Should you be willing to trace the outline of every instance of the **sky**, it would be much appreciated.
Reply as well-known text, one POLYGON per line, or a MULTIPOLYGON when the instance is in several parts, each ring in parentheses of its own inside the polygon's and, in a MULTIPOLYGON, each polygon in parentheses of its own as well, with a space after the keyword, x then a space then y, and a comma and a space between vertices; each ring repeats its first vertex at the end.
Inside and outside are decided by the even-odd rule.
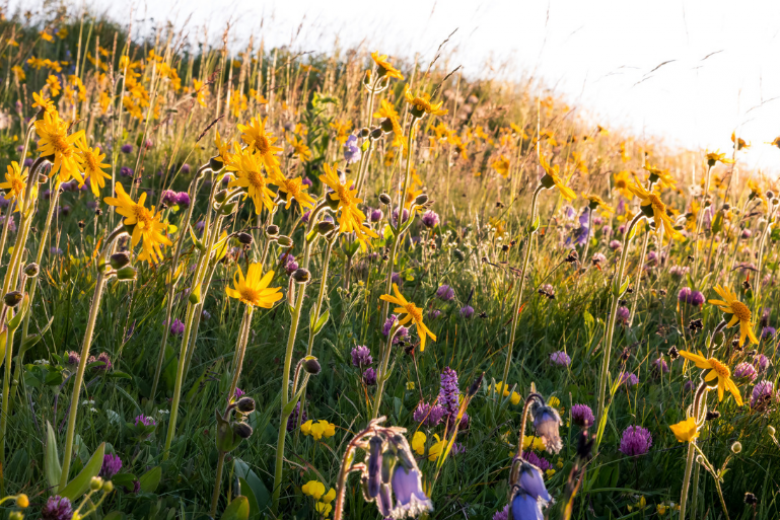
POLYGON ((440 44, 450 36, 445 49, 455 51, 451 64, 472 77, 501 75, 502 79, 517 79, 532 73, 603 126, 629 129, 637 135, 662 137, 666 143, 686 148, 731 151, 730 135, 734 130, 753 146, 742 158, 751 166, 780 175, 780 149, 767 144, 780 134, 780 3, 776 0, 743 0, 739 2, 715 0, 490 0, 394 0, 385 2, 344 0, 185 0, 90 0, 86 5, 123 22, 132 18, 137 30, 146 30, 167 20, 201 38, 205 27, 212 42, 218 41, 228 20, 232 22, 232 41, 236 49, 247 42, 250 34, 263 38, 267 46, 290 45, 299 51, 327 51, 337 43, 341 48, 362 44, 369 50, 430 62, 440 44))

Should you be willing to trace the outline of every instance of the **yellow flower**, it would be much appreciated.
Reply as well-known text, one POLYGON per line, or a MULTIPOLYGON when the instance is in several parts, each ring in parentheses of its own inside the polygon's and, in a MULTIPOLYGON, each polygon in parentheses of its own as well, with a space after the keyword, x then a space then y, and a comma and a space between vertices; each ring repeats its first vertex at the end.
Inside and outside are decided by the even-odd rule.
POLYGON ((418 307, 413 303, 407 301, 400 292, 396 284, 393 284, 393 291, 396 297, 389 295, 381 295, 380 299, 400 306, 394 309, 393 312, 399 314, 399 318, 398 325, 403 326, 411 322, 416 325, 418 334, 420 338, 420 352, 424 351, 427 335, 435 342, 437 337, 424 325, 422 318, 422 309, 418 307))
POLYGON ((316 500, 319 500, 325 493, 325 486, 320 481, 312 480, 303 485, 301 489, 304 494, 310 496, 316 500))
POLYGON ((403 75, 389 63, 387 55, 379 55, 377 50, 371 54, 371 57, 377 66, 378 72, 378 76, 381 77, 395 78, 401 80, 405 79, 403 75))
POLYGON ((312 153, 309 147, 300 139, 298 137, 293 135, 289 140, 289 144, 293 147, 294 154, 298 156, 301 162, 305 163, 312 159, 312 153))
POLYGON ((10 165, 7 166, 7 172, 5 178, 5 182, 0 183, 0 189, 5 190, 5 198, 10 199, 18 199, 18 204, 17 209, 23 205, 27 179, 27 169, 21 170, 19 165, 16 161, 12 161, 10 165))
POLYGON ((235 148, 236 153, 232 158, 232 162, 227 165, 226 170, 236 172, 236 178, 228 184, 228 188, 241 187, 247 190, 246 196, 251 197, 254 203, 255 213, 259 215, 264 207, 270 212, 274 209, 274 200, 276 193, 267 187, 270 181, 262 174, 262 166, 264 161, 261 154, 257 153, 252 153, 249 148, 241 150, 236 143, 235 148))
POLYGON ((240 266, 238 266, 238 271, 234 276, 233 284, 234 288, 225 288, 226 294, 230 297, 237 299, 246 304, 256 307, 270 308, 283 297, 279 287, 273 288, 268 287, 274 276, 274 271, 268 271, 263 277, 261 264, 257 263, 253 263, 249 265, 246 277, 245 278, 240 266))
POLYGON ((232 162, 233 158, 233 154, 230 150, 230 141, 222 141, 219 132, 215 130, 215 136, 214 143, 218 150, 218 154, 219 158, 224 164, 228 164, 232 162))
POLYGON ((557 408, 560 404, 560 399, 555 396, 551 396, 548 400, 548 405, 554 408, 557 408))
POLYGON ((363 200, 356 198, 358 190, 349 188, 351 184, 346 178, 343 183, 336 169, 324 162, 323 167, 325 174, 319 177, 321 181, 335 192, 329 194, 331 201, 338 201, 337 211, 338 211, 337 219, 339 223, 339 233, 355 233, 358 240, 365 246, 367 237, 377 238, 378 236, 373 230, 363 225, 366 219, 366 215, 356 206, 363 200))
POLYGON ((323 517, 327 518, 334 507, 328 503, 324 502, 316 502, 315 506, 315 510, 323 517))
POLYGON ((612 207, 605 203, 601 197, 593 194, 589 195, 582 193, 582 197, 588 200, 590 209, 593 210, 599 208, 606 213, 614 214, 615 210, 612 207))
POLYGON ((751 312, 747 306, 738 300, 735 293, 717 284, 714 290, 726 301, 720 300, 709 300, 709 303, 716 305, 719 309, 728 314, 733 314, 732 319, 728 322, 727 327, 731 327, 737 324, 740 324, 740 345, 744 344, 745 338, 749 338, 751 343, 758 344, 759 342, 752 330, 753 325, 751 321, 751 312))
POLYGON ((29 499, 27 495, 22 493, 22 494, 17 495, 16 499, 16 503, 17 507, 23 508, 27 508, 29 505, 29 499))
POLYGON ((416 431, 413 437, 412 443, 412 449, 420 456, 424 455, 425 449, 425 445, 427 438, 424 432, 416 431))
POLYGON ((724 390, 729 390, 733 395, 739 406, 744 405, 738 388, 731 378, 731 373, 729 367, 714 358, 705 358, 701 353, 697 355, 686 351, 680 351, 680 355, 693 362, 699 368, 709 370, 704 380, 708 382, 717 379, 717 386, 719 401, 722 401, 724 394, 724 390))
POLYGON ((196 101, 203 107, 206 107, 206 103, 205 98, 208 93, 207 89, 203 82, 195 79, 193 81, 193 89, 196 97, 196 101))
POLYGON ((172 242, 161 232, 167 228, 167 223, 161 222, 162 213, 154 214, 154 207, 149 210, 144 207, 146 196, 145 192, 141 194, 136 204, 125 191, 121 184, 116 184, 116 197, 109 197, 103 198, 106 204, 117 207, 117 213, 125 217, 123 224, 133 227, 131 243, 134 248, 143 238, 142 253, 138 255, 139 260, 153 263, 162 260, 161 245, 171 246, 172 242))
POLYGON ((81 139, 75 143, 82 158, 85 175, 89 181, 91 189, 95 197, 100 196, 100 189, 105 188, 105 179, 111 179, 111 176, 104 172, 103 169, 111 166, 102 162, 107 156, 101 153, 99 148, 90 148, 85 139, 81 139))
POLYGON ((695 439, 699 436, 699 430, 696 424, 695 418, 689 417, 685 420, 670 426, 671 429, 679 442, 689 442, 695 439))
POLYGON ((651 177, 651 181, 656 182, 660 182, 662 186, 669 187, 671 188, 675 186, 676 182, 669 172, 668 170, 664 170, 650 165, 645 165, 644 169, 649 172, 651 177))
POLYGON ((725 153, 719 153, 719 151, 714 151, 716 152, 711 152, 706 155, 708 166, 712 167, 718 162, 726 164, 731 164, 735 161, 727 158, 725 153))
POLYGON ((549 189, 554 186, 558 188, 565 199, 569 201, 572 201, 576 199, 576 193, 570 188, 565 185, 559 174, 559 165, 552 166, 545 160, 544 156, 540 156, 540 161, 543 168, 547 174, 541 180, 542 187, 543 185, 545 189, 549 189))
POLYGON ((336 497, 336 492, 334 488, 330 488, 328 492, 322 498, 322 502, 329 503, 333 501, 336 497))
POLYGON ((289 209, 294 198, 296 200, 301 208, 310 208, 314 206, 315 200, 306 192, 308 186, 304 185, 301 176, 293 179, 283 179, 278 183, 280 192, 285 193, 286 195, 286 202, 285 209, 289 209))
POLYGON ((441 440, 437 434, 433 434, 437 442, 432 445, 429 449, 428 460, 431 461, 435 461, 438 459, 446 445, 446 440, 441 440))
POLYGON ((335 435, 335 425, 324 420, 320 420, 314 424, 313 420, 309 420, 301 425, 301 432, 306 436, 311 436, 317 441, 324 437, 327 438, 331 437, 335 435))
POLYGON ((435 103, 431 103, 429 93, 423 93, 417 96, 413 95, 408 85, 407 84, 404 94, 405 98, 409 104, 413 105, 412 113, 415 117, 419 118, 426 114, 434 115, 438 116, 447 114, 449 112, 445 109, 442 109, 443 102, 435 103))
POLYGON ((336 139, 339 143, 339 144, 343 145, 349 137, 352 126, 352 121, 341 119, 330 123, 329 126, 335 130, 337 134, 336 139))
POLYGON ((12 72, 14 73, 17 80, 17 81, 21 82, 25 80, 26 79, 26 75, 22 67, 18 65, 11 67, 12 72))
POLYGON ((737 144, 737 150, 740 150, 750 148, 750 144, 745 141, 744 139, 740 138, 736 138, 735 131, 733 131, 731 137, 731 142, 737 144))
POLYGON ((545 473, 547 478, 550 478, 555 475, 556 472, 555 469, 549 468, 551 469, 546 470, 546 472, 545 473))
POLYGON ((58 113, 54 110, 46 110, 43 115, 43 119, 35 122, 36 131, 39 137, 38 145, 39 153, 43 156, 54 156, 52 174, 59 172, 59 183, 66 182, 72 177, 83 183, 83 179, 79 172, 81 158, 73 144, 84 137, 84 131, 82 130, 68 136, 68 124, 61 120, 58 113))
POLYGON ((415 383, 412 381, 408 381, 406 384, 406 389, 412 391, 415 389, 415 383))
POLYGON ((662 226, 665 235, 669 238, 676 238, 680 237, 680 233, 675 230, 672 222, 666 211, 666 207, 657 194, 646 190, 637 180, 637 184, 632 184, 628 187, 635 195, 641 199, 640 207, 645 215, 649 217, 652 216, 655 227, 662 226))
POLYGON ((527 451, 527 450, 531 449, 535 451, 543 451, 546 449, 546 445, 544 439, 540 437, 530 436, 525 436, 523 444, 523 450, 527 451))
POLYGON ((491 167, 496 170, 496 172, 503 176, 501 177, 507 178, 509 173, 510 165, 510 161, 506 156, 502 154, 499 158, 495 160, 491 163, 491 167))
POLYGON ((46 85, 49 87, 52 97, 56 97, 62 89, 59 79, 55 75, 50 75, 46 81, 46 85))
POLYGON ((406 147, 406 142, 403 135, 403 131, 400 125, 400 116, 391 103, 385 99, 380 100, 380 108, 373 115, 374 118, 383 119, 388 119, 391 123, 393 134, 393 139, 391 146, 404 150, 406 147))
POLYGON ((280 172, 279 162, 275 155, 283 149, 272 145, 277 139, 271 135, 266 133, 264 128, 266 121, 256 117, 251 119, 249 125, 237 125, 237 127, 242 133, 241 137, 243 142, 249 145, 250 149, 257 152, 266 168, 271 174, 280 172))
POLYGON ((616 173, 613 180, 613 188, 617 190, 626 198, 630 201, 634 196, 633 192, 630 191, 629 186, 631 186, 631 181, 628 171, 621 171, 616 173))

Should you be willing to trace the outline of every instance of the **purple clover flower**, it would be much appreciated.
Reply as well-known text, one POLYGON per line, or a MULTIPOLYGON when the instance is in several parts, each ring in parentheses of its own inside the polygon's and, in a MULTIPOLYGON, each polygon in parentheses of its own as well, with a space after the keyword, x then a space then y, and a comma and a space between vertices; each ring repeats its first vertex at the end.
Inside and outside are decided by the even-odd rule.
POLYGON ((663 358, 659 358, 652 362, 652 371, 657 374, 664 374, 669 372, 669 368, 667 362, 663 358))
POLYGON ((554 365, 561 366, 569 366, 571 362, 571 358, 566 352, 562 351, 557 351, 550 354, 550 360, 554 365))
POLYGON ((572 406, 571 411, 572 419, 573 423, 581 427, 586 428, 595 424, 595 418, 591 408, 587 405, 583 404, 577 404, 572 406))
POLYGON ((552 464, 544 458, 531 451, 524 451, 523 454, 523 459, 527 462, 536 466, 543 471, 543 472, 553 468, 552 464))
POLYGON ((627 327, 630 316, 630 310, 624 306, 620 306, 617 311, 617 320, 623 325, 627 327))
POLYGON ((147 416, 142 413, 134 418, 134 425, 137 426, 140 424, 146 427, 156 426, 156 420, 151 417, 147 416))
POLYGON ((465 318, 468 319, 472 317, 474 313, 474 308, 469 305, 466 305, 460 309, 460 315, 465 318))
POLYGON ((761 337, 762 339, 767 340, 772 339, 775 337, 776 333, 776 329, 773 327, 769 326, 765 326, 762 330, 761 337))
POLYGON ((121 470, 122 466, 122 462, 120 457, 116 455, 112 454, 105 454, 104 457, 101 469, 99 473, 100 476, 105 479, 111 479, 121 470))
POLYGON ((757 354, 754 358, 752 363, 755 367, 759 373, 764 373, 769 366, 770 362, 766 356, 762 354, 757 354))
POLYGON ((128 154, 133 152, 133 145, 129 143, 125 144, 123 144, 120 149, 122 153, 128 154))
POLYGON ((439 287, 436 292, 436 296, 443 301, 449 301, 453 299, 455 295, 454 290, 450 286, 445 284, 439 287))
POLYGON ((353 366, 358 367, 371 365, 373 360, 368 347, 366 346, 358 346, 353 348, 351 352, 352 362, 353 366))
POLYGON ((433 210, 428 210, 423 214, 422 219, 423 224, 428 228, 433 228, 437 226, 440 222, 439 217, 433 210))
POLYGON ((423 401, 420 401, 415 409, 413 413, 413 419, 418 423, 423 423, 428 426, 433 427, 437 426, 440 423, 447 412, 443 407, 437 404, 435 405, 431 405, 423 401))
POLYGON ((372 209, 369 215, 369 220, 374 223, 381 221, 383 219, 384 215, 381 209, 372 209))
POLYGON ((618 376, 620 380, 620 384, 624 384, 627 386, 632 387, 638 385, 639 379, 637 375, 632 373, 621 372, 618 376))
MULTIPOLYGON (((391 330, 393 325, 397 319, 397 315, 392 315, 387 318, 384 324, 382 329, 382 333, 384 336, 388 336, 391 330)), ((408 328, 401 326, 397 330, 395 335, 393 339, 393 344, 396 344, 401 341, 408 336, 409 333, 408 328)))
POLYGON ((185 329, 185 325, 182 321, 178 319, 174 319, 171 324, 170 331, 172 335, 177 336, 182 335, 185 329))
POLYGON ((624 454, 630 456, 638 456, 646 454, 652 446, 652 436, 648 430, 640 426, 630 426, 623 432, 620 444, 619 451, 624 454))
MULTIPOLYGON (((289 433, 295 430, 298 424, 298 416, 300 412, 300 407, 301 403, 299 401, 287 421, 286 429, 289 433)), ((302 424, 306 422, 308 418, 305 408, 301 417, 300 423, 302 424)))
POLYGON ((41 512, 41 518, 44 520, 71 520, 73 516, 73 510, 71 502, 68 498, 57 495, 49 497, 41 512))
POLYGON ((755 410, 758 409, 763 409, 769 406, 773 400, 776 400, 776 396, 774 393, 774 385, 772 381, 765 380, 756 384, 753 388, 750 403, 750 407, 755 410))
POLYGON ((758 377, 758 373, 755 367, 751 364, 746 362, 742 362, 737 365, 734 369, 733 375, 735 379, 751 383, 758 377))
POLYGON ((363 376, 363 381, 367 386, 371 386, 376 385, 377 379, 376 373, 373 368, 369 367, 364 371, 363 376))

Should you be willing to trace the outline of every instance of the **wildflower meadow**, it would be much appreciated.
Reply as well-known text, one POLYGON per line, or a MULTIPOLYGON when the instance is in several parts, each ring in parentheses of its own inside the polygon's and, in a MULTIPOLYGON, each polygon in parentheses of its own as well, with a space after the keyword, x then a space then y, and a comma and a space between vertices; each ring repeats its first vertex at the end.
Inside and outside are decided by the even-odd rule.
POLYGON ((465 76, 443 50, 416 62, 368 48, 306 53, 265 45, 260 34, 239 50, 223 45, 186 45, 178 28, 163 25, 150 37, 134 37, 131 26, 64 7, 33 16, 5 10, 0 21, 0 168, 0 273, 3 283, 0 317, 0 508, 7 519, 292 519, 399 518, 524 520, 531 519, 780 519, 780 466, 778 369, 780 180, 748 167, 751 146, 735 129, 730 150, 683 150, 593 120, 534 78, 517 83, 465 76))

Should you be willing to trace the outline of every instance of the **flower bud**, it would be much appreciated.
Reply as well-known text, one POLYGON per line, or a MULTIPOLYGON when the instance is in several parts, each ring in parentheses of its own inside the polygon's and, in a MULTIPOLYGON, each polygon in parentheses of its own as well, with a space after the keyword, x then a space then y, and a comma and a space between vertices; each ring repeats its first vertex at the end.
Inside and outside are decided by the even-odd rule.
POLYGON ((381 127, 378 127, 373 129, 370 133, 370 138, 374 140, 379 139, 383 136, 383 131, 381 127))
POLYGON ((9 520, 24 520, 24 514, 19 511, 14 511, 9 514, 9 520))
POLYGON ((237 410, 243 414, 247 414, 252 413, 255 409, 256 405, 254 400, 250 397, 243 397, 239 399, 236 405, 237 410))
POLYGON ((24 270, 26 276, 30 278, 32 278, 36 277, 39 273, 40 269, 38 265, 38 264, 33 262, 27 265, 24 270))
POLYGON ((119 252, 111 255, 110 260, 110 264, 113 269, 120 269, 126 266, 130 263, 130 258, 127 252, 119 252))
POLYGON ((214 172, 218 172, 222 170, 224 166, 221 156, 214 156, 209 159, 209 166, 212 170, 214 172))
POLYGON ((742 450, 742 446, 740 442, 734 442, 731 447, 731 451, 736 454, 739 454, 742 450))
POLYGON ((221 203, 225 202, 228 193, 227 190, 222 190, 215 194, 214 199, 217 203, 221 203))
POLYGON ((427 203, 428 201, 428 196, 425 194, 421 194, 416 197, 415 201, 414 201, 416 205, 423 205, 427 203))
POLYGON ((117 270, 116 274, 117 280, 122 281, 131 281, 136 279, 137 273, 136 269, 131 266, 126 266, 121 269, 117 270))
POLYGON ((104 483, 103 479, 98 476, 96 476, 91 479, 90 483, 90 487, 93 491, 97 491, 101 489, 104 483))
POLYGON ((280 235, 277 239, 277 243, 282 247, 287 248, 292 247, 293 243, 292 239, 288 236, 280 235))
POLYGON ((270 237, 276 237, 279 233, 280 230, 278 226, 273 224, 268 226, 267 226, 265 231, 267 236, 270 237))
POLYGON ((380 202, 387 205, 391 204, 392 201, 390 196, 386 193, 382 193, 379 197, 380 202))
POLYGON ((226 203, 222 205, 219 209, 219 213, 223 216, 227 216, 232 214, 236 210, 238 206, 236 202, 232 202, 230 203, 226 203))
POLYGON ((243 232, 239 233, 238 233, 237 237, 239 242, 244 245, 251 245, 253 241, 253 238, 251 234, 243 232))
POLYGON ((767 431, 770 436, 774 436, 776 432, 775 428, 772 426, 770 425, 766 427, 767 431))
POLYGON ((304 268, 299 268, 292 274, 292 278, 298 283, 307 283, 310 279, 311 276, 309 271, 304 268))
POLYGON ((465 256, 463 252, 461 250, 457 249, 456 248, 453 252, 453 253, 457 260, 462 261, 466 260, 465 259, 465 256))
POLYGON ((321 370, 321 366, 316 357, 312 356, 307 356, 304 360, 303 367, 305 371, 309 374, 314 375, 318 375, 321 370))
POLYGON ((18 291, 13 291, 8 293, 4 297, 4 301, 7 306, 12 308, 17 306, 23 299, 23 294, 18 291))
POLYGON ((317 232, 320 234, 327 234, 335 229, 335 224, 331 221, 320 221, 317 225, 317 232))
POLYGON ((235 435, 243 439, 248 439, 253 434, 253 429, 248 424, 241 422, 232 424, 232 428, 235 435))
POLYGON ((370 132, 368 128, 362 128, 359 135, 360 138, 365 138, 369 136, 370 132))
POLYGON ((112 482, 110 481, 106 481, 103 485, 102 490, 106 493, 110 493, 114 490, 114 486, 112 482))
POLYGON ((16 503, 17 507, 23 508, 27 508, 29 505, 29 499, 27 495, 22 493, 22 494, 17 495, 16 499, 16 503))
POLYGON ((393 132, 393 124, 391 119, 390 118, 386 118, 382 120, 381 124, 381 128, 385 133, 389 133, 393 132))

